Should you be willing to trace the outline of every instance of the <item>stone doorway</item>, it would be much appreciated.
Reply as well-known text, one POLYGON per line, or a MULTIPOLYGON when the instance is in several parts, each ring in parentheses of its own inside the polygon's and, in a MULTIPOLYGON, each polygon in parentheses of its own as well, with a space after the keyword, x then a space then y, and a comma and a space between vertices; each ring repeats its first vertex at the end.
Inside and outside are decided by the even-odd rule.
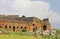
POLYGON ((46 30, 47 28, 47 26, 45 24, 43 27, 43 30, 46 30))
POLYGON ((24 27, 22 30, 22 32, 27 32, 27 27, 24 27))
POLYGON ((15 31, 15 26, 13 26, 13 31, 15 31))
POLYGON ((33 28, 33 32, 36 32, 34 31, 38 30, 37 26, 34 26, 33 28))

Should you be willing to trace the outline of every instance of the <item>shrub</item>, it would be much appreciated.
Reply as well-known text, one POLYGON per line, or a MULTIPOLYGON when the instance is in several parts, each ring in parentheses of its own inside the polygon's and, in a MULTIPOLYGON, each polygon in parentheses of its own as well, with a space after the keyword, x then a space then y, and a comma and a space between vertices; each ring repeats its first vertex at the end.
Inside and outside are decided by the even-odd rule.
POLYGON ((26 29, 22 29, 22 32, 27 32, 27 30, 26 29))

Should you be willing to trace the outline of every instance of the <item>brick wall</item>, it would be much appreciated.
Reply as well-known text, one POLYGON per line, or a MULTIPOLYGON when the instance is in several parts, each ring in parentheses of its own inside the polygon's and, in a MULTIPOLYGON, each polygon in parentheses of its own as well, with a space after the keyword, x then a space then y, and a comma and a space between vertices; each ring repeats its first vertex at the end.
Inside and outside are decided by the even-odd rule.
MULTIPOLYGON (((43 27, 42 23, 37 20, 38 21, 34 20, 32 23, 28 22, 21 21, 17 21, 11 20, 13 21, 9 20, 0 20, 0 29, 2 27, 4 29, 11 30, 9 31, 21 32, 24 27, 26 27, 27 32, 33 32, 33 27, 36 26, 37 26, 38 30, 42 30, 43 28, 43 27), (33 24, 34 24, 34 25, 33 26, 33 24)), ((46 26, 47 26, 46 30, 51 30, 51 25, 47 24, 46 26)))

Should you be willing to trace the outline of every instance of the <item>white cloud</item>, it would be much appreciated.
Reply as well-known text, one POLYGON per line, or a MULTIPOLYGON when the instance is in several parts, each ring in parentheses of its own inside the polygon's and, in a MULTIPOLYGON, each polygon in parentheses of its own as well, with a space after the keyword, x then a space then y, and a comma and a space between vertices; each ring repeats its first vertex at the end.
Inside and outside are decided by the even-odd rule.
MULTIPOLYGON (((4 14, 18 14, 18 15, 20 14, 20 15, 26 15, 26 16, 36 16, 40 18, 44 18, 48 16, 51 13, 49 13, 50 6, 49 3, 47 3, 43 1, 33 1, 33 2, 29 0, 14 0, 14 1, 9 2, 9 4, 8 3, 7 4, 4 4, 1 6, 6 5, 5 7, 1 7, 4 8, 2 9, 2 13, 4 13, 4 14), (12 3, 10 4, 10 3, 12 3), (3 11, 5 11, 3 12, 3 11), (7 5, 8 4, 8 5, 7 5), (9 6, 8 5, 9 5, 9 6), (8 7, 7 6, 8 6, 8 7), (44 16, 43 16, 44 15, 44 16)), ((7 1, 5 1, 6 3, 7 1)))
POLYGON ((60 16, 57 12, 53 12, 50 16, 51 17, 49 17, 52 28, 59 28, 60 30, 60 25, 59 27, 60 23, 60 16))
POLYGON ((52 15, 50 17, 50 22, 51 22, 54 23, 52 22, 56 23, 60 23, 60 15, 55 12, 56 13, 52 13, 52 15))
POLYGON ((31 3, 31 4, 25 8, 24 13, 25 14, 27 14, 27 16, 36 16, 40 18, 44 18, 48 16, 50 13, 48 13, 50 8, 49 6, 51 6, 47 3, 42 1, 36 1, 38 2, 34 1, 32 2, 31 3))
POLYGON ((21 1, 15 0, 17 1, 14 1, 12 5, 14 6, 12 6, 14 10, 17 10, 16 14, 17 13, 21 15, 31 16, 35 16, 40 18, 44 18, 48 16, 49 16, 50 12, 49 14, 50 5, 48 3, 41 1, 33 1, 33 2, 29 0, 30 1, 21 1))
POLYGON ((27 8, 27 6, 30 2, 30 0, 16 0, 12 3, 12 7, 15 9, 19 9, 17 10, 21 9, 24 9, 26 6, 27 8))
POLYGON ((41 19, 49 17, 50 18, 50 22, 54 23, 58 23, 56 22, 60 23, 60 16, 57 12, 56 14, 53 10, 50 10, 50 4, 46 2, 42 1, 37 1, 25 0, 16 0, 10 1, 4 0, 6 1, 2 1, 0 4, 0 12, 4 14, 17 14, 21 16, 24 15, 29 16, 33 16, 37 17, 41 19))

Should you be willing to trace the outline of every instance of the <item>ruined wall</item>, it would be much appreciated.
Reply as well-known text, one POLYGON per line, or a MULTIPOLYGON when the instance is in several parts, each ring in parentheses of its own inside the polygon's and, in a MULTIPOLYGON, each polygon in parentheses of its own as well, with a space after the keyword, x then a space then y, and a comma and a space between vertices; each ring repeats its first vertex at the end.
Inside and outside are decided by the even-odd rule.
MULTIPOLYGON (((17 32, 21 32, 24 28, 28 31, 26 32, 33 32, 33 29, 35 25, 38 29, 39 30, 43 30, 44 23, 41 22, 44 22, 39 19, 34 17, 32 21, 33 22, 27 21, 21 21, 22 19, 19 21, 19 20, 13 20, 13 17, 15 19, 16 16, 17 19, 18 15, 17 16, 13 15, 15 16, 12 15, 13 16, 9 15, 8 16, 9 17, 5 18, 6 16, 5 15, 1 15, 3 16, 0 16, 0 28, 6 29, 12 31, 13 33, 13 31, 17 32)), ((45 24, 46 26, 46 30, 51 30, 51 25, 49 24, 45 24)), ((44 21, 45 22, 49 19, 46 20, 45 18, 44 21)), ((29 20, 28 18, 27 20, 29 20)), ((19 19, 20 19, 20 18, 19 17, 19 19)))
POLYGON ((37 26, 39 30, 41 30, 41 24, 37 23, 37 22, 35 22, 31 24, 31 23, 26 22, 25 24, 24 22, 13 22, 13 21, 0 21, 0 26, 1 28, 6 29, 11 31, 16 31, 16 32, 19 32, 22 31, 23 28, 26 27, 27 32, 33 32, 33 26, 37 26), (13 27, 15 27, 15 29, 13 27), (35 24, 33 25, 33 24, 35 24), (14 29, 14 30, 13 30, 14 29))

